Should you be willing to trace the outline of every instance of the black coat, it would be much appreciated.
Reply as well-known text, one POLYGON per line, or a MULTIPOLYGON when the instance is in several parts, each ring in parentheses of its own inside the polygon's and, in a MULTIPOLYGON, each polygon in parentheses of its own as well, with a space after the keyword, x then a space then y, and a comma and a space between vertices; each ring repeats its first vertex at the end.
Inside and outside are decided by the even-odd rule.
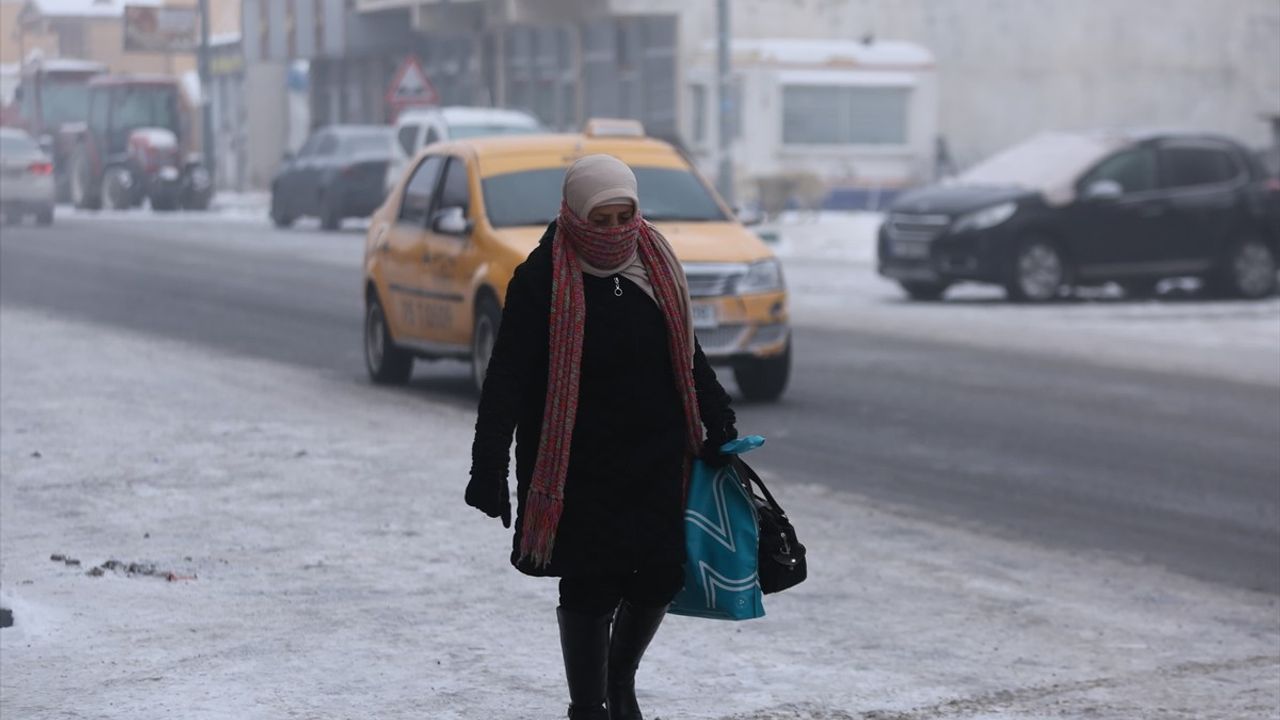
MULTIPOLYGON (((538 452, 547 387, 549 329, 552 273, 553 222, 537 247, 513 274, 481 397, 473 449, 472 479, 467 496, 505 497, 509 450, 513 432, 516 436, 517 515, 511 560, 518 569, 530 575, 575 576, 622 572, 651 564, 683 563, 683 465, 686 455, 685 420, 669 355, 666 326, 661 311, 649 295, 625 278, 618 278, 623 293, 617 296, 615 279, 583 275, 586 310, 578 408, 571 445, 562 512, 550 565, 538 569, 519 559, 525 502, 538 452)), ((700 347, 696 347, 693 370, 699 410, 710 441, 718 444, 737 435, 728 395, 721 386, 700 347)))

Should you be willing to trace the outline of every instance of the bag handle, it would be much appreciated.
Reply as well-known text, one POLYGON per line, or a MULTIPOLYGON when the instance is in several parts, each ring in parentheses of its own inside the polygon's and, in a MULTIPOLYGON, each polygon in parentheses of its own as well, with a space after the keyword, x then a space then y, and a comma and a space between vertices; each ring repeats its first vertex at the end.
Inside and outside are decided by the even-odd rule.
POLYGON ((771 508, 781 516, 785 517, 786 513, 774 498, 758 474, 739 457, 734 456, 733 465, 749 493, 753 483, 760 489, 771 508))

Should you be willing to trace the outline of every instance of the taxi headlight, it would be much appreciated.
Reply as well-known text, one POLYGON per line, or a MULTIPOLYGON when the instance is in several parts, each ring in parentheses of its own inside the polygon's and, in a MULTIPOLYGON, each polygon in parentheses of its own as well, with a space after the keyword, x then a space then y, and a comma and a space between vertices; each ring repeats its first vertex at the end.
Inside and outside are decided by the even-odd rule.
POLYGON ((746 272, 739 281, 736 288, 738 293, 759 293, 783 289, 783 278, 781 264, 775 259, 771 258, 750 264, 746 272))

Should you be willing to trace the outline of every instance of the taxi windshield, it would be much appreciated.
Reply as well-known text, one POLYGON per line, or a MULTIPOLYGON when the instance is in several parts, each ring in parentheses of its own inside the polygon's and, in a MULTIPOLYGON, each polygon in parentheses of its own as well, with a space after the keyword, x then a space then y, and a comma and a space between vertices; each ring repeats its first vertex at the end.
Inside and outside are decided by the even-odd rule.
MULTIPOLYGON (((482 184, 485 204, 490 224, 496 228, 545 225, 555 218, 560 208, 565 168, 545 168, 496 175, 483 179, 482 184)), ((637 179, 642 213, 650 222, 725 222, 726 215, 701 181, 690 171, 676 168, 632 167, 637 179)))

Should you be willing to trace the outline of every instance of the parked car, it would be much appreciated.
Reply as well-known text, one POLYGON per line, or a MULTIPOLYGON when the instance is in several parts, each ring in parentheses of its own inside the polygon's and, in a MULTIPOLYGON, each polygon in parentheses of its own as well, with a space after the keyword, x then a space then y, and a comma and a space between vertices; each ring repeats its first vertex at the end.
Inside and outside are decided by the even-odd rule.
POLYGON ((1276 291, 1280 236, 1280 186, 1269 179, 1258 161, 1240 144, 1218 136, 1184 133, 1071 134, 1055 133, 1038 136, 982 162, 954 181, 903 193, 892 205, 878 236, 879 273, 896 280, 913 299, 937 299, 958 280, 1002 284, 1011 300, 1047 301, 1072 287, 1117 282, 1131 295, 1150 294, 1162 278, 1197 276, 1216 293, 1249 298, 1267 297, 1276 291))
POLYGON ((449 106, 443 107, 408 109, 397 117, 392 145, 392 160, 388 167, 385 182, 388 192, 403 174, 405 167, 424 146, 437 142, 500 135, 540 133, 546 131, 534 116, 521 111, 480 107, 449 106))
POLYGON ((300 216, 319 216, 323 229, 337 230, 345 218, 369 216, 383 201, 383 178, 390 159, 390 140, 393 132, 389 126, 363 125, 335 125, 320 129, 310 136, 295 156, 286 153, 281 167, 272 181, 270 215, 276 227, 289 227, 300 216))
POLYGON ((56 193, 52 160, 33 138, 24 131, 13 128, 0 128, 0 211, 6 222, 17 223, 26 215, 34 215, 38 224, 49 225, 53 222, 56 193))
POLYGON ((372 220, 365 246, 365 355, 370 378, 379 383, 403 383, 409 378, 415 358, 469 360, 477 389, 481 386, 496 335, 507 286, 516 266, 526 259, 560 209, 564 168, 581 155, 606 152, 626 162, 636 172, 643 214, 663 231, 683 264, 690 285, 696 334, 711 362, 731 366, 741 392, 749 399, 774 400, 784 392, 790 373, 791 343, 787 298, 779 262, 762 241, 743 227, 713 189, 671 145, 645 136, 639 123, 589 123, 586 133, 474 139, 429 145, 416 157, 372 220))

